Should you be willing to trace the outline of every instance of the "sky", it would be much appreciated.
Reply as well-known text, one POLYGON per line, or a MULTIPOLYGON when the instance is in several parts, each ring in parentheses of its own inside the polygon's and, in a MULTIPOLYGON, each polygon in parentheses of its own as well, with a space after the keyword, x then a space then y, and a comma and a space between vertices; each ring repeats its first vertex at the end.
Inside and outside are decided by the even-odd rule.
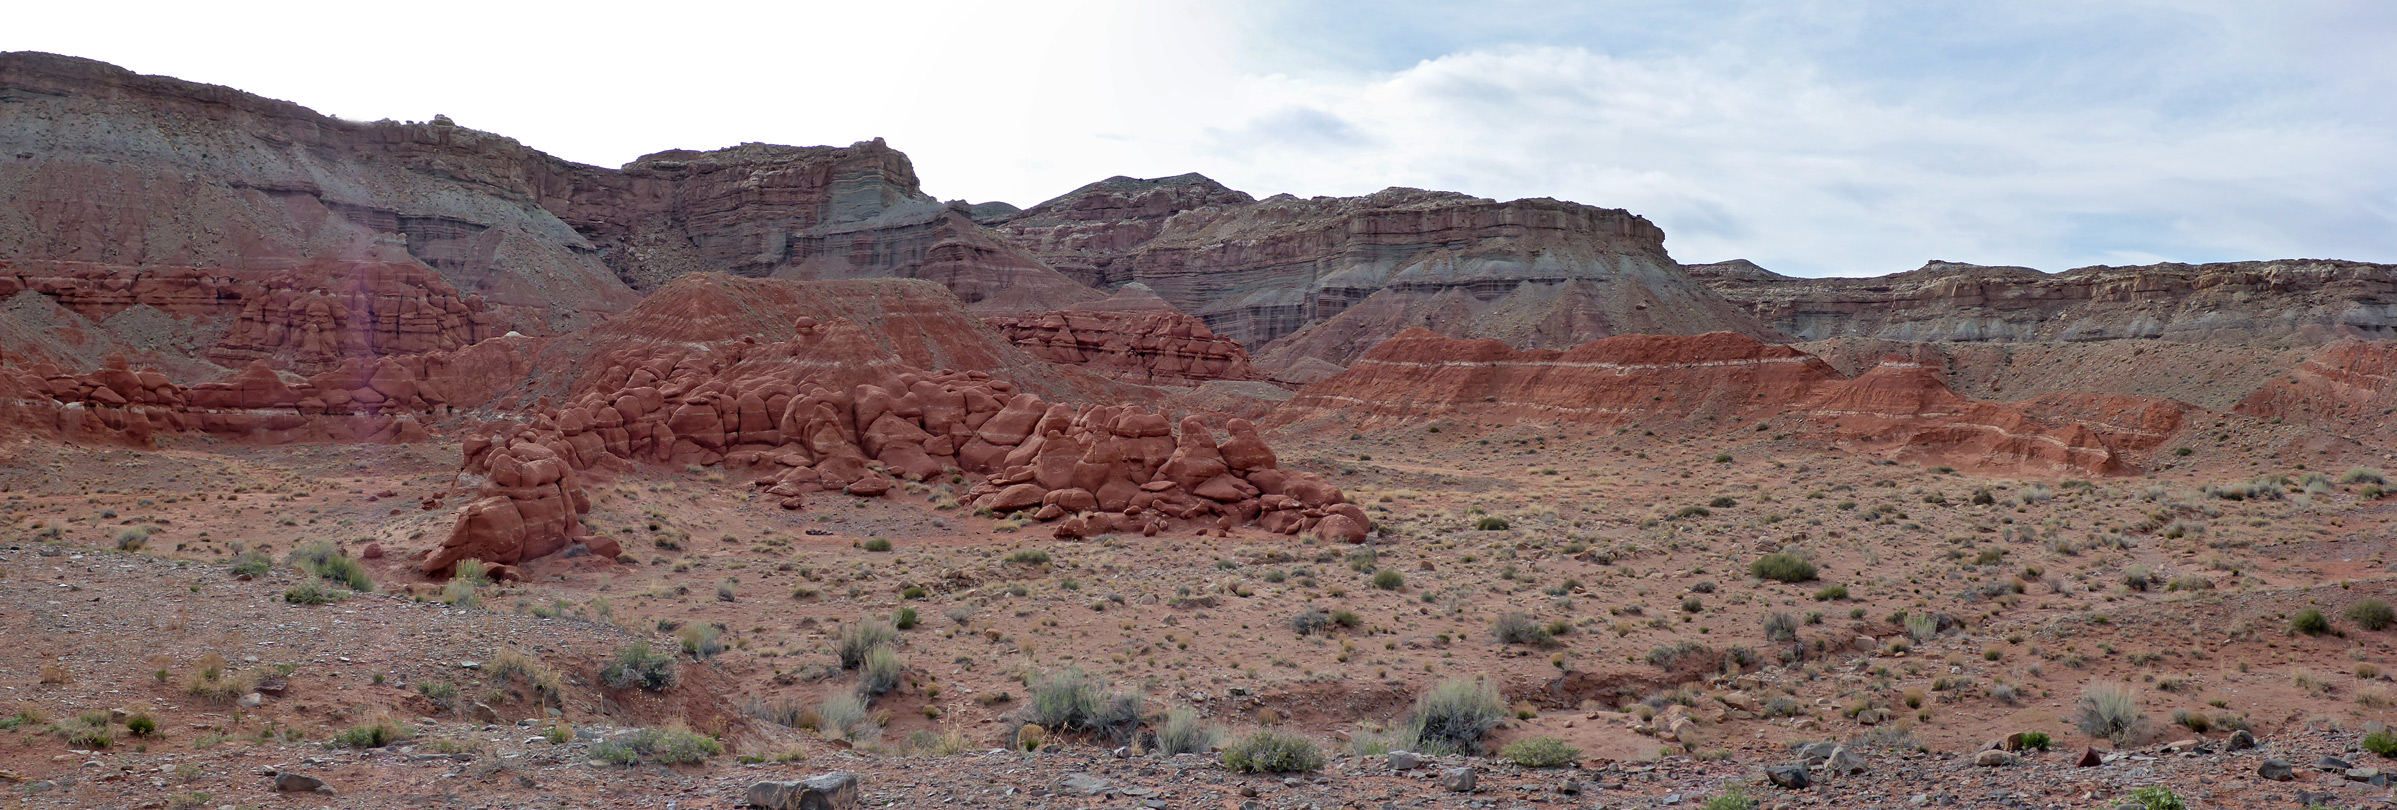
POLYGON ((1632 211, 1661 225, 1674 258, 1691 263, 1743 258, 1791 276, 1879 276, 1938 260, 2062 270, 2089 265, 2320 257, 2397 262, 2397 33, 2397 3, 2168 0, 1533 2, 1204 2, 614 3, 415 2, 395 4, 126 2, 24 4, 0 31, 0 50, 40 50, 105 60, 137 71, 230 86, 354 120, 450 118, 570 160, 615 167, 649 152, 761 142, 839 145, 879 137, 910 155, 930 195, 1028 206, 1108 176, 1158 177, 1195 171, 1255 195, 1357 195, 1400 185, 1500 198, 1549 197, 1632 211))

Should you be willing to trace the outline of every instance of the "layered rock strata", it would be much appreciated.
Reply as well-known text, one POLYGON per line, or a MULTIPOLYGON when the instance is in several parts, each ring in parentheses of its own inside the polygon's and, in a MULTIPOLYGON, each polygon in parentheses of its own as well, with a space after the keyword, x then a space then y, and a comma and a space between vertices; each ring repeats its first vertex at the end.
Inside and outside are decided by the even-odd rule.
POLYGON ((1414 329, 1378 347, 1344 373, 1309 386, 1275 413, 1272 424, 1339 419, 1363 429, 1448 419, 1592 422, 1605 424, 1686 419, 1744 422, 1765 419, 1795 419, 1800 430, 1862 451, 1990 470, 2121 475, 2138 469, 2140 460, 2178 431, 2185 406, 2170 401, 2118 396, 2059 394, 2021 402, 1996 403, 1967 400, 1948 389, 1936 369, 1896 357, 1851 380, 1807 353, 1729 333, 1688 336, 1638 335, 1602 339, 1566 351, 1515 350, 1495 340, 1461 341, 1414 329))
POLYGON ((1544 199, 1499 202, 1460 194, 1394 188, 1362 197, 1301 199, 1286 195, 1256 201, 1195 174, 1156 180, 1117 178, 1097 183, 995 222, 1044 260, 1094 285, 1145 284, 1177 308, 1202 318, 1217 333, 1261 350, 1262 364, 1275 367, 1313 360, 1343 365, 1404 328, 1422 327, 1457 336, 1496 338, 1526 348, 1563 348, 1600 337, 1631 333, 1693 334, 1724 329, 1769 338, 1771 331, 1686 276, 1663 250, 1663 233, 1646 220, 1623 211, 1544 199))
POLYGON ((1858 338, 1936 342, 2081 342, 2132 338, 2257 347, 2309 346, 2344 338, 2397 339, 2397 265, 2344 261, 2295 259, 2190 265, 2174 263, 2124 267, 2094 266, 2051 275, 2023 267, 1993 267, 1934 261, 1917 270, 1881 277, 1802 279, 1777 275, 1744 260, 1687 267, 1691 274, 1768 325, 1799 340, 1858 338))
POLYGON ((1196 386, 1213 380, 1252 381, 1263 379, 1252 366, 1246 349, 1238 342, 1215 334, 1203 321, 1174 309, 1137 281, 1103 301, 1035 315, 985 318, 987 324, 1036 357, 1136 384, 1196 386))

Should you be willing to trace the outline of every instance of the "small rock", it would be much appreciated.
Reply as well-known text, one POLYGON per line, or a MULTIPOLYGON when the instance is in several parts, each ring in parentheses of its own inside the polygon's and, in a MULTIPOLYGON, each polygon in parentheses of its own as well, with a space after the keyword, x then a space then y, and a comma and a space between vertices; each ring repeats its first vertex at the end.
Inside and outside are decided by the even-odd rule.
POLYGON ((1417 769, 1423 765, 1423 760, 1420 754, 1407 751, 1392 751, 1387 756, 1387 761, 1390 769, 1403 771, 1417 769))
POLYGON ((2324 756, 2317 763, 2315 767, 2319 770, 2335 772, 2342 772, 2354 767, 2352 763, 2336 757, 2324 756))
POLYGON ((2249 750, 2257 747, 2257 741, 2253 734, 2247 730, 2241 729, 2230 735, 2225 744, 2225 749, 2229 751, 2249 750))
POLYGON ((2012 764, 2014 757, 2006 751, 1998 749, 1980 751, 1974 758, 1974 765, 1985 767, 2000 767, 2012 764))
POLYGON ((2093 747, 2086 747, 2081 755, 2076 759, 2075 767, 2096 767, 2103 764, 2103 756, 2093 747))
POLYGON ((1477 775, 1472 767, 1459 767, 1444 771, 1441 780, 1443 787, 1452 792, 1465 793, 1473 792, 1477 785, 1477 775))
POLYGON ((2368 782, 2382 775, 2378 769, 2369 767, 2358 767, 2345 770, 2344 775, 2349 781, 2368 782))
POLYGON ((761 781, 749 787, 744 798, 747 805, 768 810, 854 810, 857 805, 857 779, 852 773, 836 771, 797 781, 761 781))
POLYGON ((1265 810, 1264 805, 1252 799, 1243 801, 1239 807, 1239 810, 1265 810))
POLYGON ((274 775, 273 784, 275 792, 292 793, 303 793, 312 792, 330 793, 334 791, 320 779, 292 772, 284 771, 274 775))
POLYGON ((1867 766, 1862 758, 1844 746, 1838 746, 1833 749, 1820 768, 1823 772, 1845 775, 1852 775, 1864 772, 1867 766))
POLYGON ((1801 765, 1775 765, 1765 767, 1766 777, 1770 783, 1781 788, 1794 790, 1807 788, 1810 783, 1806 768, 1801 765))
POLYGON ((2259 777, 2275 781, 2291 781, 2295 778, 2293 766, 2288 762, 2277 759, 2265 759, 2259 766, 2257 772, 2259 777))
POLYGON ((1088 796, 1097 796, 1114 792, 1112 783, 1088 774, 1074 773, 1066 776, 1060 783, 1065 790, 1088 796))
POLYGON ((252 692, 242 695, 237 701, 237 705, 243 708, 255 709, 262 706, 264 698, 262 694, 257 692, 252 692))
POLYGON ((1571 796, 1578 795, 1582 792, 1582 785, 1578 780, 1570 779, 1566 779, 1557 785, 1555 789, 1559 794, 1571 796))
POLYGON ((1799 750, 1797 755, 1799 763, 1811 768, 1824 764, 1830 757, 1833 752, 1839 748, 1837 744, 1829 742, 1814 742, 1804 746, 1799 750))

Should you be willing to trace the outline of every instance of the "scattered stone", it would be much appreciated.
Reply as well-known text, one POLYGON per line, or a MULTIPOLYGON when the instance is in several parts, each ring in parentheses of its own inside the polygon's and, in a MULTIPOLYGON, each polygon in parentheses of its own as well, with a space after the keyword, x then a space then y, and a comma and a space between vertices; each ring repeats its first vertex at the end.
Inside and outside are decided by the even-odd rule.
POLYGON ((306 793, 313 792, 330 794, 334 791, 320 779, 288 771, 283 771, 275 774, 273 778, 273 784, 275 792, 290 793, 306 793))
POLYGON ((1867 766, 1862 758, 1843 745, 1833 749, 1820 768, 1823 772, 1844 775, 1852 775, 1864 772, 1867 766))
POLYGON ((1452 792, 1465 793, 1473 792, 1477 785, 1477 776, 1475 770, 1470 767, 1459 767, 1446 770, 1442 775, 1441 782, 1444 788, 1452 792))
POLYGON ((749 806, 774 810, 854 810, 857 806, 857 779, 852 773, 836 771, 797 781, 761 781, 750 786, 745 795, 745 803, 749 806))
POLYGON ((1115 789, 1111 782, 1088 774, 1074 773, 1064 777, 1060 784, 1065 790, 1088 796, 1099 796, 1114 793, 1115 789))
POLYGON ((2259 766, 2257 772, 2259 777, 2275 781, 2291 781, 2295 778, 2293 766, 2288 762, 2277 759, 2265 759, 2259 766))
POLYGON ((2368 767, 2358 767, 2345 770, 2344 776, 2348 781, 2369 782, 2381 776, 2379 769, 2368 767))
POLYGON ((264 698, 262 694, 258 692, 251 692, 241 696, 237 701, 237 705, 243 708, 254 709, 262 706, 264 698))
POLYGON ((1390 768, 1394 770, 1404 771, 1416 769, 1423 765, 1423 760, 1420 754, 1407 751, 1392 751, 1387 756, 1387 761, 1390 768))
POLYGON ((1797 756, 1799 764, 1812 768, 1825 764, 1840 746, 1830 742, 1814 742, 1801 747, 1797 756))
POLYGON ((2229 751, 2236 751, 2254 749, 2258 744, 2256 739, 2250 731, 2241 728, 2230 735, 2225 744, 2225 749, 2229 751))
POLYGON ((2333 772, 2342 772, 2354 767, 2352 763, 2340 758, 2331 756, 2323 756, 2317 763, 2315 767, 2319 770, 2333 772))
POLYGON ((2093 747, 2086 747, 2075 763, 2075 767, 2096 767, 2103 764, 2103 756, 2093 747))
POLYGON ((2000 767, 2012 764, 2014 757, 2005 751, 1997 749, 1991 749, 1979 752, 1974 759, 1974 765, 1984 767, 2000 767))
POLYGON ((1766 777, 1771 784, 1781 788, 1794 790, 1807 788, 1810 783, 1806 768, 1801 765, 1775 765, 1765 767, 1766 777))

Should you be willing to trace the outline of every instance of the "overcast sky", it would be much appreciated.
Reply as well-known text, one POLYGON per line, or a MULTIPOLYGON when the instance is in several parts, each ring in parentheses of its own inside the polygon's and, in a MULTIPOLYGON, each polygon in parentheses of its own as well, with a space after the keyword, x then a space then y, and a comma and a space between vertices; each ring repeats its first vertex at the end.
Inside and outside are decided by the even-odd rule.
POLYGON ((1659 223, 1682 262, 1747 258, 1789 275, 1880 275, 1937 259, 2061 270, 2082 265, 2304 257, 2397 260, 2397 2, 2352 2, 1863 2, 1243 2, 573 3, 179 3, 20 3, 0 30, 0 50, 50 50, 280 98, 351 119, 449 117, 569 159, 614 167, 651 151, 763 142, 839 145, 880 136, 909 154, 931 195, 1029 205, 1113 174, 1152 177, 1196 171, 1253 194, 1356 195, 1399 184, 1506 199, 1545 196, 1631 210, 1659 223))

